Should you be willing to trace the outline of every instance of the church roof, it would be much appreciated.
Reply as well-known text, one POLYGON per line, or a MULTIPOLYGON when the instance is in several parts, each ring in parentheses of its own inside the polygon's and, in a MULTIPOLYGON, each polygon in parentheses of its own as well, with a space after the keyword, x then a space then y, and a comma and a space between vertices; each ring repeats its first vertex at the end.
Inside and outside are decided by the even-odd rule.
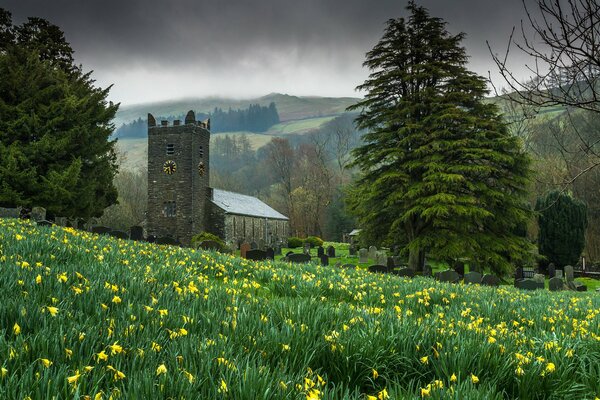
POLYGON ((274 219, 288 220, 288 218, 275 210, 260 200, 254 197, 237 193, 217 189, 213 189, 213 195, 212 202, 227 213, 274 219))

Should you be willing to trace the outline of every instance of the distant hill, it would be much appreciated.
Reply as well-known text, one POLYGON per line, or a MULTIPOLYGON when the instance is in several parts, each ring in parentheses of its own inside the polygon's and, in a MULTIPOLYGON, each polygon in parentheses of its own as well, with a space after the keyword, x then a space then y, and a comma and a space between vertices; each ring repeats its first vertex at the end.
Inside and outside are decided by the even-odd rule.
POLYGON ((302 97, 276 93, 272 93, 262 97, 249 99, 237 99, 210 97, 206 98, 193 98, 150 103, 144 103, 132 105, 122 105, 117 113, 114 122, 117 128, 124 123, 128 123, 139 118, 145 119, 148 113, 158 116, 180 115, 192 110, 202 113, 212 112, 215 108, 221 108, 222 110, 247 108, 252 104, 259 104, 267 107, 272 101, 276 105, 281 122, 303 119, 336 115, 344 112, 347 107, 357 102, 359 98, 343 97, 339 98, 331 97, 302 97))

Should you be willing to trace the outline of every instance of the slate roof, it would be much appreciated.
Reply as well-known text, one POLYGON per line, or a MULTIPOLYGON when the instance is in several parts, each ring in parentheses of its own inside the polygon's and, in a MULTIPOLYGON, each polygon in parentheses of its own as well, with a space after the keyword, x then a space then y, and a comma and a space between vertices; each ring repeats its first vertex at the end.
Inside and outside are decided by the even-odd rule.
POLYGON ((289 218, 276 211, 260 200, 254 197, 237 193, 217 189, 213 189, 213 195, 212 202, 227 213, 234 214, 274 219, 288 220, 289 218))

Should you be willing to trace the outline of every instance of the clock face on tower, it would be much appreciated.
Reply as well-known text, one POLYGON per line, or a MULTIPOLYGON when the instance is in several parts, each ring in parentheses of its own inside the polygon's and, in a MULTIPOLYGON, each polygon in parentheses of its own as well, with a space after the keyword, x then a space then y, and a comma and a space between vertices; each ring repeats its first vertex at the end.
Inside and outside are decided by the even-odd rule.
POLYGON ((174 160, 167 160, 163 165, 163 170, 166 174, 170 175, 176 172, 177 166, 174 160))

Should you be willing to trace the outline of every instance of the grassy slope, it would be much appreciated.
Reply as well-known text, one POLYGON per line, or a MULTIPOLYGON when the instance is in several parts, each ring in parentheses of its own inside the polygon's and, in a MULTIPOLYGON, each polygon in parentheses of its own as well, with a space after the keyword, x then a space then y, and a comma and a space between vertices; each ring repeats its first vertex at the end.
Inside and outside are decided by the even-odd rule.
POLYGON ((365 399, 367 394, 383 397, 384 390, 393 398, 418 398, 427 393, 436 398, 498 399, 503 398, 588 398, 600 396, 600 320, 600 299, 597 294, 533 292, 438 283, 428 279, 403 280, 396 277, 325 267, 264 262, 256 263, 224 255, 124 241, 61 228, 37 228, 19 220, 0 220, 0 398, 71 398, 86 395, 121 393, 122 398, 337 399, 365 399))

